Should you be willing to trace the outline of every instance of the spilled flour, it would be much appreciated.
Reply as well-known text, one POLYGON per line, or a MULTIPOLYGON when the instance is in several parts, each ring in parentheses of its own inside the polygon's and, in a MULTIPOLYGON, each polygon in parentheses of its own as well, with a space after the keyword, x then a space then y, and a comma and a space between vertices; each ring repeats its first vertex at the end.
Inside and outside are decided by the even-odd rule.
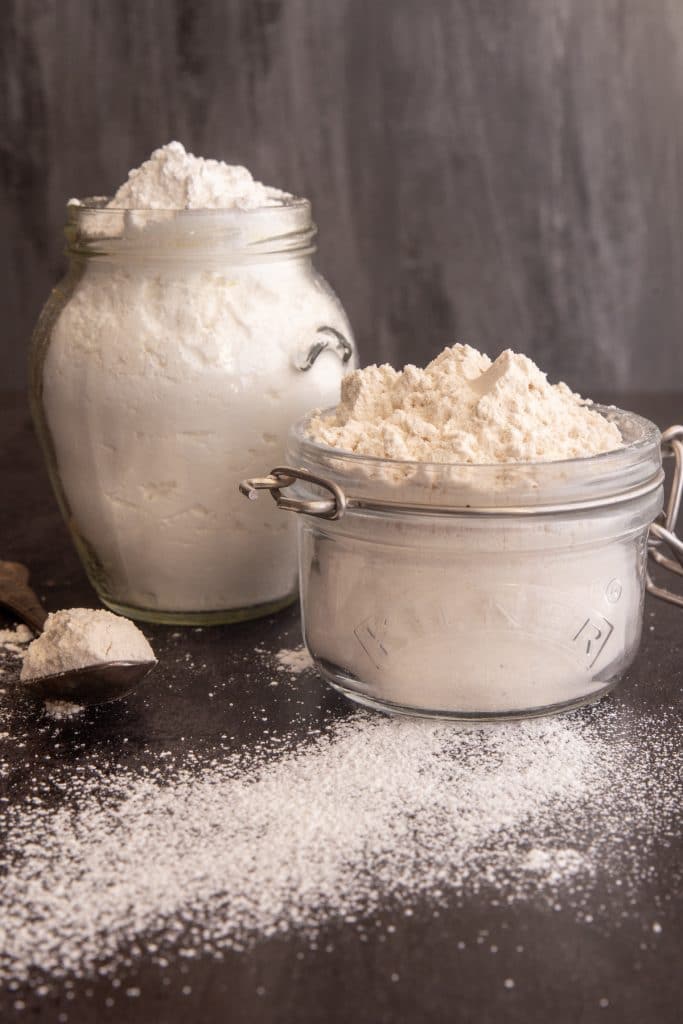
POLYGON ((600 879, 601 901, 611 885, 623 900, 648 881, 648 859, 654 846, 674 842, 679 806, 676 753, 657 719, 605 707, 560 718, 478 727, 391 720, 359 713, 332 723, 297 743, 274 732, 254 746, 205 758, 186 753, 178 765, 161 752, 152 768, 101 767, 101 761, 50 767, 50 790, 61 794, 58 807, 47 806, 37 790, 12 809, 0 803, 0 832, 7 840, 0 861, 4 882, 0 895, 0 981, 112 974, 141 955, 165 966, 170 954, 191 957, 242 949, 265 938, 295 933, 312 940, 326 925, 341 921, 360 931, 390 916, 444 903, 455 905, 474 894, 504 903, 528 898, 557 909, 562 905, 587 922, 600 913, 591 894, 600 879))
POLYGON ((0 653, 16 655, 20 657, 24 655, 26 646, 34 639, 34 635, 30 628, 22 624, 16 626, 0 629, 0 653))
POLYGON ((313 668, 313 661, 309 653, 304 646, 293 649, 288 649, 284 648, 278 651, 276 655, 276 659, 279 669, 288 671, 292 675, 297 675, 306 670, 313 668))
POLYGON ((84 705, 68 701, 60 700, 47 700, 44 704, 44 710, 47 717, 57 721, 67 720, 82 715, 85 709, 84 705))

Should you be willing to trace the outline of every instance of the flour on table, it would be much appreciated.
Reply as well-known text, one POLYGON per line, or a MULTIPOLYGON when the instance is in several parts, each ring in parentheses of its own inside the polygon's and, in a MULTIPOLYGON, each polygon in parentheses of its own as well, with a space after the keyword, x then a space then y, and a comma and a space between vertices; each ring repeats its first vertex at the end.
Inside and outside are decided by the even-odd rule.
POLYGON ((0 653, 6 653, 24 658, 26 644, 34 639, 34 634, 29 627, 23 624, 20 624, 14 627, 0 629, 0 653))
POLYGON ((562 383, 551 386, 543 372, 526 356, 506 350, 492 363, 489 357, 466 345, 458 344, 441 352, 424 370, 409 364, 400 372, 385 364, 354 371, 342 380, 340 404, 330 413, 316 415, 309 424, 310 435, 319 442, 362 455, 398 460, 484 464, 560 460, 594 455, 622 447, 620 430, 562 383))
POLYGON ((282 649, 276 653, 276 661, 281 669, 289 671, 292 675, 296 675, 304 671, 313 667, 313 661, 309 653, 304 646, 293 649, 282 649))
POLYGON ((68 701, 58 700, 46 700, 44 704, 44 709, 46 717, 57 721, 68 720, 81 715, 85 710, 84 705, 68 701))
POLYGON ((450 905, 457 928, 457 904, 471 897, 503 906, 526 899, 553 913, 563 908, 588 927, 593 920, 602 930, 630 914, 636 890, 651 883, 652 851, 680 835, 678 762, 671 721, 604 707, 601 712, 480 727, 386 719, 361 713, 324 725, 298 744, 276 734, 250 748, 226 749, 205 759, 188 749, 177 766, 160 756, 143 768, 103 765, 97 755, 83 754, 76 777, 71 763, 50 762, 50 785, 60 800, 48 806, 38 785, 17 806, 0 805, 0 831, 6 838, 0 892, 0 981, 60 979, 96 974, 111 975, 142 958, 168 967, 170 954, 182 957, 218 956, 227 949, 238 953, 261 940, 292 935, 314 942, 326 925, 345 923, 362 938, 397 930, 392 922, 415 909, 450 905))
POLYGON ((555 884, 561 883, 563 879, 584 873, 595 873, 595 868, 577 849, 533 848, 521 864, 522 870, 543 877, 555 884))

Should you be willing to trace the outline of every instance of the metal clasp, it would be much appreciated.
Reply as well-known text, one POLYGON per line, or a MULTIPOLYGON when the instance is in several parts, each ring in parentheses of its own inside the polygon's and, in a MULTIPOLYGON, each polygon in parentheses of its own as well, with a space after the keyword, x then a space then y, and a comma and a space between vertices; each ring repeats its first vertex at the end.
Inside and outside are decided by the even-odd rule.
POLYGON ((268 476, 261 478, 255 478, 242 481, 239 486, 240 492, 250 500, 256 500, 259 490, 269 490, 278 508, 294 512, 337 521, 343 514, 347 504, 345 495, 341 488, 333 482, 300 468, 278 467, 272 470, 268 476), (281 492, 298 480, 308 482, 330 492, 332 498, 324 499, 311 499, 307 500, 288 497, 281 492))
POLYGON ((322 326, 317 329, 317 338, 305 353, 301 354, 295 361, 296 368, 302 371, 310 370, 323 351, 330 349, 336 352, 343 364, 347 363, 353 355, 353 349, 351 343, 341 332, 330 326, 322 326))
MULTIPOLYGON (((648 540, 648 555, 655 562, 679 576, 683 576, 683 541, 676 535, 675 530, 683 495, 683 425, 674 425, 663 432, 661 442, 662 452, 665 457, 674 456, 675 462, 672 483, 666 506, 658 520, 651 525, 648 540), (676 559, 668 557, 662 550, 665 544, 676 559)), ((652 579, 648 570, 646 577, 646 585, 649 593, 656 597, 683 608, 683 597, 666 588, 658 586, 652 579)))

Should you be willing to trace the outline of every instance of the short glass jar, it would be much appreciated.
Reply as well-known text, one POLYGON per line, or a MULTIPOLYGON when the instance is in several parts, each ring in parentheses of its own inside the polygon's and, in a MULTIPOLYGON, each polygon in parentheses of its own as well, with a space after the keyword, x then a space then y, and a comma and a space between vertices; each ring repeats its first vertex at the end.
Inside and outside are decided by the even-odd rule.
POLYGON ((556 712, 597 699, 615 685, 637 653, 642 627, 648 531, 663 505, 660 433, 651 422, 618 409, 597 407, 621 429, 624 448, 589 458, 527 464, 465 465, 400 462, 354 455, 311 441, 305 419, 290 433, 289 466, 274 469, 270 477, 244 482, 241 489, 253 497, 259 487, 269 488, 280 506, 299 512, 300 587, 305 642, 320 672, 336 688, 355 701, 387 712, 467 719, 522 717, 556 712))
POLYGON ((296 593, 296 544, 293 525, 264 504, 257 516, 247 516, 233 485, 256 458, 281 459, 289 424, 312 408, 335 401, 343 374, 356 364, 350 324, 337 298, 311 263, 315 230, 308 201, 296 200, 255 210, 127 211, 106 208, 106 198, 69 206, 66 233, 71 267, 48 301, 34 334, 31 361, 32 409, 55 491, 91 582, 105 606, 133 618, 160 622, 202 624, 232 621, 270 613, 293 600, 296 593))

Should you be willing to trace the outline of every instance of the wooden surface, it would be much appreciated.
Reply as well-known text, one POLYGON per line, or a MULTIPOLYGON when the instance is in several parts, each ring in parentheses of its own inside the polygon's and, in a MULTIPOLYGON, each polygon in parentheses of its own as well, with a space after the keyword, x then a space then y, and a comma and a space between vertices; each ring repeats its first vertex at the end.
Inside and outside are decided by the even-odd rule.
POLYGON ((59 273, 64 202, 71 196, 111 192, 154 147, 176 137, 199 154, 245 163, 263 180, 312 197, 321 233, 320 264, 348 307, 365 360, 424 361, 454 339, 466 340, 494 354, 507 345, 524 351, 586 394, 600 386, 654 388, 677 386, 683 378, 683 288, 681 169, 683 134, 683 2, 673 0, 174 0, 3 0, 0 9, 0 300, 4 321, 0 344, 0 385, 23 380, 26 342, 38 310, 59 273))
MULTIPOLYGON (((539 901, 494 906, 484 892, 442 907, 436 920, 429 905, 416 904, 413 917, 396 917, 394 933, 361 943, 353 925, 332 922, 315 950, 298 935, 258 942, 247 954, 227 953, 222 963, 207 956, 185 961, 175 956, 164 973, 143 955, 114 979, 97 977, 41 997, 21 989, 0 991, 0 1020, 5 1024, 226 1024, 617 1024, 679 1024, 682 994, 680 965, 681 929, 680 844, 669 833, 649 854, 642 888, 624 894, 625 917, 606 869, 591 899, 610 908, 592 927, 578 922, 571 908, 554 909, 539 901), (500 946, 495 956, 479 941, 486 931, 500 946), (662 933, 654 936, 651 925, 655 906, 662 933), (502 985, 506 976, 516 979, 513 992, 502 985)), ((19 802, 37 783, 63 768, 112 760, 137 772, 162 749, 180 757, 188 750, 209 750, 226 734, 237 748, 258 742, 266 721, 291 740, 336 718, 355 714, 353 708, 309 671, 290 687, 270 688, 268 667, 254 662, 255 646, 271 652, 300 643, 299 614, 293 609, 269 620, 201 631, 145 626, 161 664, 144 688, 124 702, 91 711, 73 723, 47 725, 38 708, 19 696, 3 723, 5 738, 20 733, 24 744, 8 776, 0 782, 0 797, 19 802), (187 655, 196 668, 187 671, 187 655)), ((22 400, 5 398, 0 407, 0 470, 4 499, 0 506, 0 557, 23 561, 31 567, 34 583, 49 608, 96 604, 52 499, 22 400)), ((614 704, 633 709, 635 730, 639 715, 680 704, 683 649, 682 610, 648 599, 642 649, 626 679, 602 707, 607 715, 614 704)), ((683 397, 656 395, 648 400, 622 397, 623 404, 667 424, 678 417, 683 397)))

